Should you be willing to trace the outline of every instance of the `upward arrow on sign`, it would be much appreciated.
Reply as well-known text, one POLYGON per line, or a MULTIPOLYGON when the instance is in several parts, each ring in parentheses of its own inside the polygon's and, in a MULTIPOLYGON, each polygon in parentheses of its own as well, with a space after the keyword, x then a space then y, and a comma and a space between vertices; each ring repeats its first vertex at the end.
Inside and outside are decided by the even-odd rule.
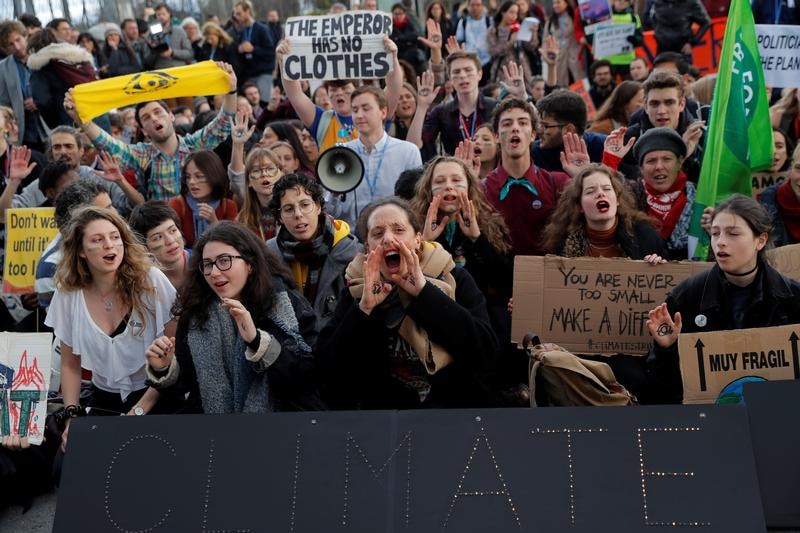
POLYGON ((695 344, 695 347, 697 352, 698 366, 700 386, 700 391, 706 391, 707 389, 705 374, 705 371, 703 355, 703 349, 704 345, 699 337, 695 344))
POLYGON ((797 334, 793 331, 789 339, 791 343, 792 349, 792 355, 794 375, 795 379, 800 379, 800 357, 798 353, 798 339, 800 339, 797 334))

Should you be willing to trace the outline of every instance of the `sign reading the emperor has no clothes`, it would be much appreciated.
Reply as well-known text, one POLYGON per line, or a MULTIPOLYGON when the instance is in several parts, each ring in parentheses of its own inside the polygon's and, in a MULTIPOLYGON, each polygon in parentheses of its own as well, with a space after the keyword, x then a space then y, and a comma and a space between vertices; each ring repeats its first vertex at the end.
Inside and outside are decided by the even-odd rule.
POLYGON ((281 66, 284 78, 291 80, 368 79, 383 78, 391 71, 393 62, 383 43, 383 36, 392 33, 392 18, 386 13, 375 11, 359 11, 327 16, 293 17, 286 22, 286 35, 290 45, 290 53, 285 56, 281 66))

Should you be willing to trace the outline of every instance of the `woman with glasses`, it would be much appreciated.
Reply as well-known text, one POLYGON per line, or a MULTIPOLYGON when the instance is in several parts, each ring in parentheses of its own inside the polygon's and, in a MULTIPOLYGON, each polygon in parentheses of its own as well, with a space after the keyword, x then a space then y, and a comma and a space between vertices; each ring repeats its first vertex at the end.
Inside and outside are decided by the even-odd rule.
POLYGON ((357 239, 351 234, 349 224, 340 220, 335 220, 324 212, 323 188, 303 174, 295 173, 282 177, 274 186, 272 199, 269 206, 280 225, 277 235, 268 241, 267 246, 277 256, 282 258, 291 270, 295 281, 299 289, 314 308, 322 328, 334 312, 339 295, 345 286, 344 272, 347 266, 361 249, 357 239))
POLYGON ((191 249, 196 239, 221 220, 235 220, 238 211, 236 203, 227 197, 229 188, 228 181, 222 161, 213 151, 203 150, 189 154, 182 170, 180 195, 170 200, 169 205, 179 216, 186 247, 191 249))
POLYGON ((156 339, 147 350, 147 371, 153 385, 165 394, 187 398, 182 412, 227 413, 257 413, 288 410, 309 410, 321 408, 314 381, 312 348, 317 336, 316 317, 308 302, 293 287, 292 277, 255 234, 235 223, 223 222, 211 229, 199 239, 191 259, 188 277, 173 310, 178 319, 177 336, 164 335, 156 339))
POLYGON ((273 187, 283 174, 281 162, 275 153, 268 149, 260 148, 253 148, 248 155, 244 167, 244 175, 247 182, 244 194, 244 203, 236 220, 249 229, 265 241, 275 236, 277 229, 276 219, 269 208, 273 193, 273 187))
MULTIPOLYGON (((46 324, 52 328, 61 344, 61 388, 67 412, 77 415, 80 411, 81 368, 92 371, 92 395, 89 401, 90 413, 98 415, 143 415, 153 410, 159 397, 159 393, 147 386, 145 350, 158 336, 174 336, 175 325, 170 312, 175 296, 175 290, 165 275, 151 263, 146 250, 136 239, 124 219, 111 210, 91 206, 76 210, 64 231, 63 254, 55 275, 57 287, 47 315, 46 324)), ((69 419, 62 437, 62 448, 66 449, 69 426, 69 419)))

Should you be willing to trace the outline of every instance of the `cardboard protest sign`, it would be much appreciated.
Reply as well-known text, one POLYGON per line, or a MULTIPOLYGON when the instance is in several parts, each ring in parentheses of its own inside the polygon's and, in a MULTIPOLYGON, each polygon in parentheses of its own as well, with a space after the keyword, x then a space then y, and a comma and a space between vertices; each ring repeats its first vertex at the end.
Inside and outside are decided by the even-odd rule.
POLYGON ((792 25, 756 25, 756 30, 760 56, 766 84, 768 86, 789 88, 800 87, 800 27, 792 25))
POLYGON ((794 379, 800 379, 800 361, 798 357, 798 345, 800 325, 788 325, 779 327, 744 329, 702 333, 680 334, 678 344, 685 404, 704 403, 726 404, 731 403, 741 403, 743 384, 749 382, 794 379))
POLYGON ((633 50, 633 44, 628 41, 628 37, 633 35, 636 27, 634 23, 628 24, 603 24, 596 29, 593 42, 593 53, 595 57, 599 59, 633 50))
POLYGON ((603 23, 612 19, 610 4, 607 0, 578 0, 578 7, 580 16, 584 23, 584 32, 588 35, 592 35, 599 26, 599 24, 603 23))
POLYGON ((48 333, 14 333, 2 332, 0 336, 0 436, 4 436, 17 434, 28 439, 31 444, 41 444, 45 427, 46 407, 50 376, 52 335, 48 333))
POLYGON ((772 267, 782 274, 792 279, 800 281, 800 244, 793 244, 772 249, 767 251, 766 255, 772 267))
POLYGON ((392 19, 389 14, 377 11, 352 11, 338 15, 299 17, 290 17, 285 24, 286 37, 291 45, 291 51, 285 58, 281 67, 283 78, 291 80, 367 79, 383 78, 392 70, 393 64, 392 58, 385 50, 382 37, 392 33, 392 19))
POLYGON ((39 259, 50 242, 58 232, 55 222, 54 212, 53 208, 6 209, 6 228, 7 232, 3 287, 3 293, 25 294, 34 292, 35 274, 39 259))
POLYGON ((650 310, 663 302, 668 292, 685 279, 712 266, 712 263, 677 262, 653 266, 640 261, 621 259, 518 256, 515 261, 514 278, 514 311, 512 315, 512 341, 519 343, 528 331, 537 334, 542 341, 555 343, 575 353, 592 354, 609 354, 620 353, 644 355, 648 352, 651 338, 645 324, 650 310))
POLYGON ((767 172, 752 173, 752 198, 759 199, 762 192, 770 186, 781 183, 787 178, 789 171, 767 172))

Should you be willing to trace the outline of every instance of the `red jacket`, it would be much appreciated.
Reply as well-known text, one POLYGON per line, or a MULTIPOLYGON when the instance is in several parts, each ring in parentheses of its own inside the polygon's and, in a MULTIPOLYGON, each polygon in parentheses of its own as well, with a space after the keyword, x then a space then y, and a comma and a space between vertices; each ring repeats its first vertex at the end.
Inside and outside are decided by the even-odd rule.
MULTIPOLYGON (((181 228, 185 242, 185 247, 190 248, 192 247, 196 238, 194 230, 192 211, 182 195, 172 198, 169 202, 169 206, 177 212, 181 222, 181 228)), ((235 220, 238 210, 236 203, 231 199, 226 198, 221 200, 215 211, 216 216, 219 221, 226 220, 235 220)))

